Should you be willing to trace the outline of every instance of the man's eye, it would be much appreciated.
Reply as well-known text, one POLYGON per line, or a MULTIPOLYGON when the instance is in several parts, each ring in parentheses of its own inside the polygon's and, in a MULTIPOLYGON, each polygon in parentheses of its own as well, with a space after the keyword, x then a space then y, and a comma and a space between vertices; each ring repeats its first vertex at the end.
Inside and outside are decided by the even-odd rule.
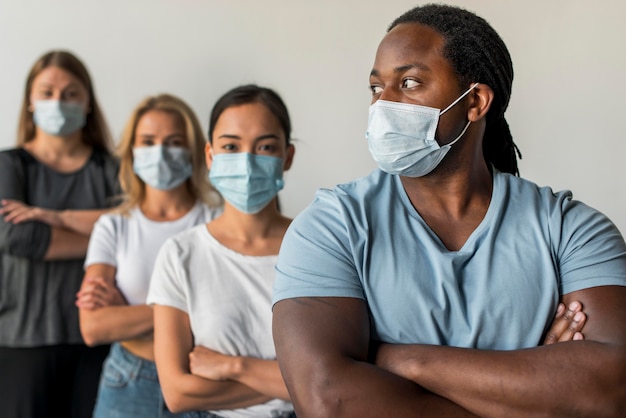
POLYGON ((402 88, 413 88, 418 86, 419 84, 419 82, 413 79, 404 79, 402 83, 402 88))
POLYGON ((382 87, 375 85, 370 85, 370 88, 372 95, 377 95, 381 93, 382 93, 382 87))

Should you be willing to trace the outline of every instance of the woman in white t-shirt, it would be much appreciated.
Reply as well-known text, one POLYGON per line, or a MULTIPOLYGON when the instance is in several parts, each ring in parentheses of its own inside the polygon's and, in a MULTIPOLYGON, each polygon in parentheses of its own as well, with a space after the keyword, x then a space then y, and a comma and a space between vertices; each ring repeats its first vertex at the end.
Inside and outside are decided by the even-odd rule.
POLYGON ((271 294, 274 277, 274 269, 282 239, 291 219, 282 216, 278 208, 277 193, 283 186, 283 172, 290 168, 294 154, 294 148, 290 141, 291 126, 288 112, 281 98, 272 90, 251 84, 233 89, 220 98, 212 110, 206 156, 211 182, 225 199, 223 214, 207 224, 195 227, 166 241, 159 254, 150 285, 148 303, 153 304, 155 317, 155 357, 165 399, 171 411, 201 411, 187 415, 197 417, 294 417, 288 393, 277 364, 271 330, 271 294))
POLYGON ((146 304, 149 283, 157 253, 165 240, 175 234, 211 220, 219 213, 221 200, 208 182, 203 150, 206 142, 198 121, 192 110, 182 100, 170 95, 163 94, 143 100, 134 111, 126 127, 119 148, 121 162, 120 181, 125 201, 117 210, 100 218, 95 226, 88 246, 83 283, 76 302, 79 309, 81 333, 88 346, 114 342, 103 367, 94 413, 94 417, 151 417, 174 416, 165 407, 158 380, 154 361, 153 320, 152 308, 146 304))

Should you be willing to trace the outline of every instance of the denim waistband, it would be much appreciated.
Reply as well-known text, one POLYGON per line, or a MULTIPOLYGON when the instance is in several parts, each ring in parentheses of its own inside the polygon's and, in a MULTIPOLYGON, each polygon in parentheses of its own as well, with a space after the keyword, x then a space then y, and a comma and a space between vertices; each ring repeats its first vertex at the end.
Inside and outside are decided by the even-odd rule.
POLYGON ((120 343, 117 342, 112 344, 109 356, 109 360, 119 364, 123 365, 125 370, 132 370, 135 376, 150 379, 158 380, 157 370, 155 362, 140 357, 135 355, 123 347, 120 343))

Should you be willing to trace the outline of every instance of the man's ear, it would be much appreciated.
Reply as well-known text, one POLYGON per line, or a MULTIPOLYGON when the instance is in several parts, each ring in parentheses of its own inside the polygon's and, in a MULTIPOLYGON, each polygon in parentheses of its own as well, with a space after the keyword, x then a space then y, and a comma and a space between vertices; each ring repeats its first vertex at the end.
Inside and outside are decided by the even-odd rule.
POLYGON ((487 84, 479 83, 470 93, 471 102, 470 107, 468 110, 468 120, 472 122, 476 122, 485 117, 490 108, 494 98, 494 92, 487 84))
POLYGON ((211 152, 211 145, 208 141, 205 146, 205 159, 207 167, 210 171, 210 169, 212 165, 213 156, 211 152))
POLYGON ((284 164, 283 171, 285 171, 289 170, 292 164, 295 153, 295 148, 293 144, 290 144, 287 146, 285 162, 284 164))

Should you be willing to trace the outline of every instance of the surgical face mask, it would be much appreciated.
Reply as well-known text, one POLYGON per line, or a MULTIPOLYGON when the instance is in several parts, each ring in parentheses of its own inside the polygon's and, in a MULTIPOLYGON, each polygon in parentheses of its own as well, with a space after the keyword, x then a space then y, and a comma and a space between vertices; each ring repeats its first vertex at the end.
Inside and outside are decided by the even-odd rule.
POLYGON ((68 102, 56 100, 38 100, 33 103, 34 109, 33 118, 35 125, 51 136, 65 136, 74 133, 83 127, 86 122, 86 117, 84 105, 76 102, 68 102))
POLYGON ((249 214, 255 214, 262 210, 277 194, 284 187, 283 174, 283 168, 284 160, 277 157, 244 153, 221 153, 213 155, 213 160, 209 175, 209 179, 213 185, 229 203, 242 212, 249 214))
POLYGON ((159 190, 170 190, 180 185, 192 175, 193 169, 191 161, 191 153, 187 148, 158 145, 133 148, 133 168, 136 175, 147 184, 159 190))
POLYGON ((444 110, 418 105, 380 100, 371 105, 369 111, 368 128, 366 134, 369 150, 380 169, 390 174, 412 177, 420 177, 428 174, 440 163, 452 146, 463 136, 470 124, 470 120, 456 138, 444 146, 440 146, 435 139, 435 135, 440 115, 446 112, 456 104, 479 84, 475 83, 465 92, 444 110))

